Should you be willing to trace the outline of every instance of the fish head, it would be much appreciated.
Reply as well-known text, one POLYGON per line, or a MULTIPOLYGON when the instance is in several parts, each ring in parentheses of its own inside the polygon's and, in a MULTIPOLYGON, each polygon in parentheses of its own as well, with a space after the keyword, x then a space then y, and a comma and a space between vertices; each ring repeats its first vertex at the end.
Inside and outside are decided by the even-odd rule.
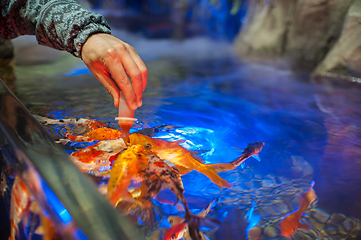
POLYGON ((142 134, 137 133, 133 133, 129 135, 129 140, 128 142, 130 146, 135 145, 141 145, 146 151, 150 150, 149 151, 153 149, 154 146, 156 146, 156 144, 155 140, 150 137, 146 136, 142 134))
POLYGON ((299 219, 295 218, 292 214, 284 218, 280 223, 280 225, 281 235, 286 237, 290 237, 293 233, 297 231, 299 223, 299 219))
POLYGON ((134 160, 135 158, 138 162, 139 163, 148 163, 147 153, 148 153, 142 145, 136 144, 131 146, 126 150, 130 152, 134 155, 134 160))
POLYGON ((183 217, 177 216, 169 216, 168 219, 168 223, 172 226, 178 225, 179 224, 183 222, 184 222, 185 219, 183 217))
POLYGON ((182 238, 187 230, 187 225, 185 223, 181 223, 177 225, 176 225, 171 228, 170 228, 166 231, 164 236, 164 240, 178 240, 182 238))
POLYGON ((258 154, 262 149, 264 145, 264 142, 254 142, 249 144, 248 144, 246 149, 248 149, 248 150, 253 152, 254 154, 258 154))

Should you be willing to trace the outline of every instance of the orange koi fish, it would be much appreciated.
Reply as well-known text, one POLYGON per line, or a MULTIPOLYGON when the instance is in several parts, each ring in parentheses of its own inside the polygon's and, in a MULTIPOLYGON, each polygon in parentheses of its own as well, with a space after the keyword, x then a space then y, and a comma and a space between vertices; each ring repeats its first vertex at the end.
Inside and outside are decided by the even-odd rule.
POLYGON ((232 185, 218 175, 217 172, 231 170, 236 167, 231 164, 227 163, 211 164, 206 165, 201 163, 193 158, 192 154, 186 149, 179 145, 179 141, 172 142, 162 139, 153 138, 137 133, 133 133, 129 135, 129 145, 139 144, 155 153, 159 158, 163 159, 175 164, 181 175, 185 174, 193 170, 197 170, 205 175, 210 178, 210 180, 219 186, 224 187, 231 187, 232 185))
POLYGON ((127 189, 130 185, 132 179, 137 177, 139 171, 143 169, 148 165, 148 161, 145 154, 141 154, 144 150, 143 146, 137 145, 131 146, 117 157, 113 164, 112 168, 110 171, 110 178, 108 182, 108 188, 107 195, 112 205, 116 206, 119 202, 125 198, 133 198, 130 194, 127 189))
POLYGON ((30 203, 30 193, 25 185, 21 179, 17 176, 16 175, 14 182, 11 193, 10 219, 10 221, 11 227, 9 240, 15 240, 15 237, 18 231, 18 226, 23 216, 25 211, 28 207, 30 203))
POLYGON ((84 136, 80 135, 76 135, 72 134, 67 131, 66 130, 65 137, 66 137, 72 141, 79 142, 92 142, 98 140, 96 141, 111 140, 118 139, 122 137, 122 132, 119 130, 117 130, 105 127, 101 127, 103 128, 98 128, 86 133, 84 136))
POLYGON ((264 145, 264 143, 262 142, 255 142, 247 145, 246 149, 244 149, 240 157, 230 163, 235 166, 237 166, 236 167, 240 165, 247 159, 252 156, 257 156, 258 158, 258 154, 262 149, 264 145))
POLYGON ((288 215, 280 222, 281 234, 283 236, 290 237, 293 233, 297 231, 298 228, 310 229, 309 225, 305 223, 301 223, 300 221, 304 212, 309 206, 312 202, 316 200, 317 197, 313 188, 314 184, 314 181, 312 181, 310 189, 306 192, 301 194, 298 196, 301 202, 300 207, 299 209, 293 212, 288 215))
POLYGON ((162 190, 168 187, 172 191, 174 192, 177 197, 177 201, 181 201, 188 212, 188 207, 184 195, 184 190, 182 181, 179 175, 178 170, 174 167, 169 166, 165 161, 159 158, 151 152, 147 152, 148 166, 147 168, 140 172, 141 177, 143 180, 140 190, 141 194, 133 204, 125 210, 125 213, 134 215, 139 216, 144 223, 149 226, 152 227, 154 221, 153 216, 153 212, 151 208, 151 199, 156 195, 162 190))

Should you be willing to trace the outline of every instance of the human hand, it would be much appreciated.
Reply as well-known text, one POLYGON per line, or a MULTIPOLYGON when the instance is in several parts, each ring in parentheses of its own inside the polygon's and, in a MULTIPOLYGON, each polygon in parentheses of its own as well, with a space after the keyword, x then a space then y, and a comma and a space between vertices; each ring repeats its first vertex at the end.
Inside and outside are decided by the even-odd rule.
POLYGON ((114 100, 114 106, 119 108, 119 91, 121 90, 125 97, 126 102, 129 107, 134 110, 142 105, 142 96, 147 84, 147 69, 144 63, 132 46, 109 34, 102 33, 98 33, 90 36, 84 44, 81 53, 83 61, 94 75, 104 86, 112 96, 114 100), (131 81, 127 78, 130 77, 131 81))

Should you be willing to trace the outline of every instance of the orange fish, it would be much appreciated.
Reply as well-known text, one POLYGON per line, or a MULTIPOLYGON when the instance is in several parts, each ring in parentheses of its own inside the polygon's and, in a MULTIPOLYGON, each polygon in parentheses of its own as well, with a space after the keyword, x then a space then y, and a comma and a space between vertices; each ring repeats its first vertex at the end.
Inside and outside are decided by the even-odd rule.
POLYGON ((130 185, 132 179, 137 177, 138 173, 144 169, 148 165, 148 161, 145 155, 140 153, 144 151, 144 149, 142 146, 138 145, 131 146, 117 157, 113 164, 112 168, 110 171, 110 178, 108 182, 108 190, 107 195, 112 205, 116 206, 118 202, 126 198, 132 198, 130 194, 127 189, 130 185))
POLYGON ((26 211, 30 203, 30 193, 25 185, 21 179, 17 176, 16 177, 12 188, 11 195, 10 220, 11 226, 11 230, 9 240, 15 240, 15 235, 17 234, 18 230, 18 226, 26 211))
POLYGON ((252 156, 257 157, 258 160, 260 161, 258 154, 262 149, 264 145, 264 143, 262 142, 255 142, 247 145, 246 149, 244 149, 240 157, 235 160, 231 162, 232 165, 237 166, 241 165, 245 160, 252 156))
POLYGON ((209 164, 208 165, 200 163, 200 162, 193 158, 192 154, 186 149, 179 145, 180 141, 170 142, 163 139, 152 138, 138 133, 133 133, 129 135, 129 145, 139 144, 155 153, 159 158, 166 160, 176 165, 181 175, 185 174, 193 170, 197 170, 205 175, 210 178, 211 181, 218 185, 222 187, 231 187, 232 185, 218 175, 217 172, 231 170, 235 168, 235 166, 231 164, 227 163, 209 164))
MULTIPOLYGON (((154 220, 153 213, 151 206, 151 199, 156 195, 163 189, 168 188, 175 193, 177 197, 177 201, 180 200, 183 204, 187 212, 188 208, 184 195, 184 190, 182 181, 179 175, 178 170, 174 167, 169 166, 167 162, 161 159, 148 150, 145 157, 148 159, 148 166, 143 170, 139 172, 139 176, 140 175, 143 181, 140 190, 141 194, 133 204, 125 210, 126 213, 134 215, 139 216, 144 223, 152 228, 154 220)), ((137 154, 145 154, 143 151, 137 154)))
POLYGON ((281 233, 282 236, 290 237, 293 233, 297 231, 298 228, 310 229, 309 225, 300 222, 302 215, 312 202, 316 200, 317 197, 313 188, 314 184, 314 181, 312 181, 310 189, 306 192, 301 194, 298 196, 301 202, 300 207, 300 208, 286 216, 280 223, 281 233))
POLYGON ((187 230, 188 227, 186 223, 180 223, 172 227, 166 231, 164 236, 164 240, 178 240, 182 238, 185 234, 187 230))

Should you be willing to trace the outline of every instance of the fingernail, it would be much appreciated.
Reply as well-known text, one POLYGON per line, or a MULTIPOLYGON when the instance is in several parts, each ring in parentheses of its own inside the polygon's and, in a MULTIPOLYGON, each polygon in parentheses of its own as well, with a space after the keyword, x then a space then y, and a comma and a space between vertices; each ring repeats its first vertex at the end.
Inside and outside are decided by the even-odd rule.
POLYGON ((133 108, 134 110, 138 108, 138 105, 135 101, 133 104, 133 108))
POLYGON ((141 107, 142 105, 142 100, 138 101, 138 107, 141 107))

